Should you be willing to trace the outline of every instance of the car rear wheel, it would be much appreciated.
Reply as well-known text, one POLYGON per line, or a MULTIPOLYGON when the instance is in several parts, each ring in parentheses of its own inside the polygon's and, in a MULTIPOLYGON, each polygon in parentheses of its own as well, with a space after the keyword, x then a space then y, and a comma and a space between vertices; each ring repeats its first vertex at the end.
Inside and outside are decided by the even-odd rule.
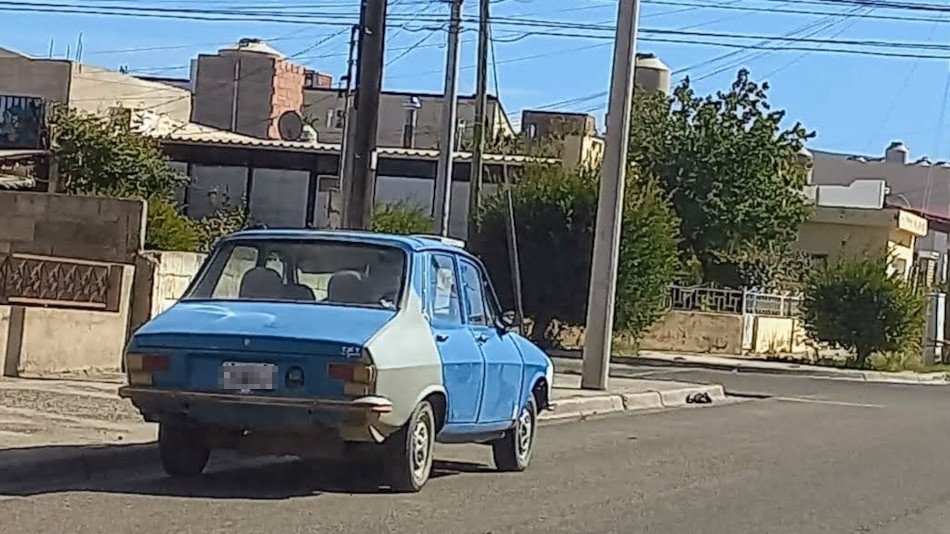
POLYGON ((201 474, 208 462, 210 455, 210 450, 201 434, 193 428, 184 425, 172 423, 161 423, 159 430, 159 448, 161 463, 164 470, 168 475, 174 478, 184 478, 193 477, 201 474))
POLYGON ((537 403, 532 395, 527 404, 519 414, 514 427, 506 432, 503 438, 492 442, 492 450, 496 468, 501 471, 514 472, 524 471, 529 465, 536 433, 537 423, 537 403))
POLYGON ((428 480, 432 469, 436 422, 435 413, 431 404, 427 401, 423 401, 417 407, 407 424, 388 439, 389 451, 388 465, 390 486, 394 492, 419 492, 428 480))

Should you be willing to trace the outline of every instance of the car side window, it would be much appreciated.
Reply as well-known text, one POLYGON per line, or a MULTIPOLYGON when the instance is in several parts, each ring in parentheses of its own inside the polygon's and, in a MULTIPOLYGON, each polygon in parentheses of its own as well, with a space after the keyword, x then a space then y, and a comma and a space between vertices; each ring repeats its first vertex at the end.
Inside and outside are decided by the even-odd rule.
POLYGON ((483 291, 484 285, 479 268, 470 262, 465 260, 461 260, 460 267, 463 288, 466 302, 467 318, 468 323, 473 325, 486 326, 490 324, 490 318, 488 310, 486 306, 486 299, 483 291))
POLYGON ((430 264, 430 274, 429 278, 430 288, 429 294, 432 319, 442 323, 461 324, 461 306, 459 288, 456 277, 455 264, 452 256, 442 255, 433 255, 430 264))
POLYGON ((488 323, 493 325, 497 323, 502 313, 497 298, 497 296, 487 274, 483 274, 483 289, 486 306, 486 312, 488 319, 488 323))

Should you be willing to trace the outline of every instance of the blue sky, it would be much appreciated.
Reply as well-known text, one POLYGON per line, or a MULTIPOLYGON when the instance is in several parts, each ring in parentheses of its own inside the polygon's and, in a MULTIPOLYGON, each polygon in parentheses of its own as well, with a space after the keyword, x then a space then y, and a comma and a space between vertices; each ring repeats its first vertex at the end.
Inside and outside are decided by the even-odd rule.
MULTIPOLYGON (((656 42, 643 38, 638 50, 657 53, 674 71, 692 67, 674 77, 674 82, 689 73, 701 93, 727 87, 740 64, 751 69, 754 78, 768 77, 774 107, 787 110, 789 121, 799 120, 819 134, 811 146, 830 150, 879 154, 890 141, 900 139, 910 146, 913 158, 925 155, 950 160, 950 136, 944 133, 947 121, 942 103, 950 73, 947 60, 876 57, 800 51, 757 52, 692 44, 656 42), (709 61, 731 51, 737 55, 718 62, 709 61)), ((98 65, 170 76, 187 76, 189 59, 242 37, 276 38, 273 44, 306 65, 337 77, 345 71, 347 31, 339 26, 299 25, 253 22, 218 22, 22 12, 4 12, 5 26, 0 45, 40 56, 48 55, 51 43, 55 56, 75 55, 81 33, 83 61, 98 65)), ((746 8, 772 8, 783 5, 775 0, 657 0, 644 2, 641 11, 641 28, 764 35, 782 35, 810 24, 824 24, 813 38, 932 43, 950 43, 950 12, 946 21, 934 16, 924 21, 902 21, 846 17, 848 13, 907 16, 899 11, 841 6, 802 6, 808 2, 783 4, 785 8, 824 11, 838 16, 754 12, 746 8), (713 4, 740 9, 712 9, 713 4)), ((608 89, 611 43, 607 40, 560 36, 532 35, 517 39, 524 32, 516 26, 498 24, 494 30, 500 98, 514 120, 520 110, 600 93, 608 89)), ((396 4, 390 9, 403 26, 389 31, 385 88, 396 90, 441 91, 445 33, 431 31, 432 23, 421 20, 407 22, 414 15, 447 15, 447 5, 416 0, 390 0, 396 4)), ((494 16, 565 21, 569 24, 613 24, 617 0, 493 0, 494 16)), ((323 9, 337 21, 356 20, 358 0, 219 0, 215 1, 153 0, 53 0, 87 8, 90 4, 162 7, 298 6, 316 13, 323 9)), ((468 24, 463 39, 460 92, 474 91, 475 25, 468 24)), ((584 100, 566 108, 595 113, 602 125, 605 97, 584 100)), ((466 0, 466 15, 476 16, 477 1, 466 0)))

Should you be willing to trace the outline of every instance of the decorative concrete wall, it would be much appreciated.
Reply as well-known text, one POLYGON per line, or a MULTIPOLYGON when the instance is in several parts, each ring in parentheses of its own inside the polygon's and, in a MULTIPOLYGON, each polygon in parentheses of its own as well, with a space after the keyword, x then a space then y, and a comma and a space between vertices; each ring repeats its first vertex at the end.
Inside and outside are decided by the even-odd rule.
POLYGON ((80 371, 114 371, 119 369, 126 339, 126 331, 129 319, 129 309, 134 268, 130 266, 123 266, 120 303, 117 312, 79 309, 47 308, 17 305, 0 307, 0 355, 4 355, 4 374, 10 376, 37 376, 80 371))

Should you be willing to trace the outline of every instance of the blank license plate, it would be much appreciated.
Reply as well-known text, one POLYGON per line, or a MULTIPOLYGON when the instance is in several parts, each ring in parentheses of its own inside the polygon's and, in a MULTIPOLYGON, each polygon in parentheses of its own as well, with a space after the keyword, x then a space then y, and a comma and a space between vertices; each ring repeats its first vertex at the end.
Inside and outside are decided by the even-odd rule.
POLYGON ((269 364, 225 362, 221 367, 221 375, 220 384, 222 389, 242 391, 265 390, 274 390, 277 373, 277 365, 269 364))

